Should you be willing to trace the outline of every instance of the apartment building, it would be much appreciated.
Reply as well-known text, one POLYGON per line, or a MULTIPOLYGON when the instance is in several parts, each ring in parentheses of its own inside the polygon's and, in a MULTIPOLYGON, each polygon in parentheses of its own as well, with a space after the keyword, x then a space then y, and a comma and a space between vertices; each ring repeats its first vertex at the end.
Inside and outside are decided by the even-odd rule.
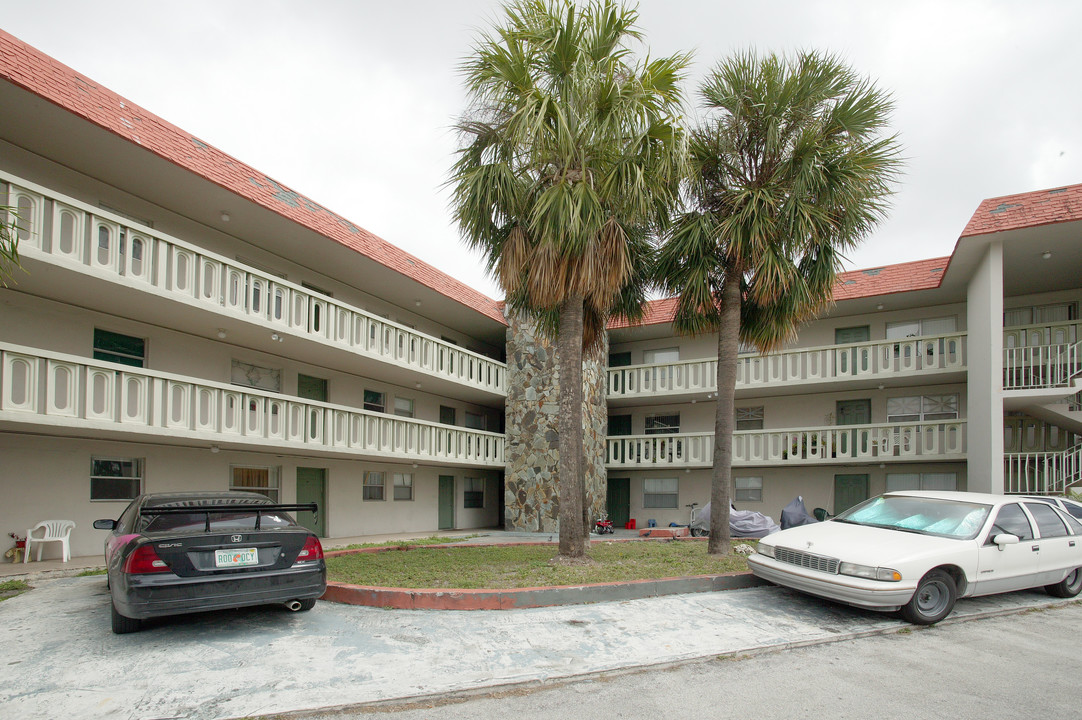
MULTIPOLYGON (((1081 415, 1078 397, 1082 244, 1082 189, 1082 185, 985 200, 975 212, 950 256, 845 273, 838 281, 833 309, 799 331, 799 340, 776 354, 741 353, 738 370, 732 496, 736 507, 777 516, 785 504, 801 494, 808 508, 821 507, 835 514, 873 495, 892 489, 942 489, 1018 493, 1061 493, 1079 480, 1081 415)), ((709 501, 716 385, 716 337, 687 338, 673 333, 671 301, 658 301, 639 327, 611 327, 607 394, 609 418, 607 447, 608 511, 615 521, 654 519, 658 524, 687 523, 689 504, 709 501)))
MULTIPOLYGON (((17 532, 49 517, 75 520, 74 554, 100 553, 102 534, 91 529, 93 519, 116 516, 138 492, 236 488, 257 490, 283 502, 318 502, 322 511, 299 518, 325 537, 502 525, 551 530, 555 484, 554 442, 533 411, 556 412, 528 383, 545 376, 534 339, 505 318, 499 304, 294 191, 0 31, 0 204, 16 207, 21 218, 19 246, 24 269, 0 297, 0 527, 17 532), (510 347, 530 349, 529 364, 505 363, 510 347), (504 448, 509 439, 539 442, 525 452, 504 448)), ((846 273, 835 290, 836 305, 778 354, 742 353, 738 379, 733 496, 737 507, 774 515, 796 495, 833 513, 890 488, 927 488, 1003 492, 1058 492, 1077 481, 1082 414, 1077 396, 1082 255, 1082 185, 988 200, 979 207, 949 256, 846 273)), ((671 327, 672 302, 662 300, 633 328, 616 322, 610 329, 608 367, 598 369, 589 419, 605 458, 593 461, 606 488, 591 500, 619 522, 687 523, 687 505, 709 500, 716 369, 716 337, 682 338, 671 327)))
POLYGON ((501 524, 502 502, 505 319, 496 303, 267 176, 148 112, 7 34, 0 32, 0 204, 17 208, 21 221, 19 248, 24 269, 0 295, 0 490, 0 527, 21 533, 41 519, 64 518, 76 521, 72 550, 75 555, 100 554, 104 534, 90 527, 96 518, 116 517, 137 492, 235 488, 257 490, 281 502, 318 502, 322 512, 300 518, 322 535, 338 537, 419 529, 491 527, 501 524))

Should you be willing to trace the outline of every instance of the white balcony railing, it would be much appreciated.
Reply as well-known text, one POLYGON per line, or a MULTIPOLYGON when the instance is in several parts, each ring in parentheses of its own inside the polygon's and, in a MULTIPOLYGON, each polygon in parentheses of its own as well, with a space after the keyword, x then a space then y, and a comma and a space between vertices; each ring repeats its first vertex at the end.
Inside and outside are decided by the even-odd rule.
MULTIPOLYGON (((774 466, 898 461, 924 459, 929 461, 965 459, 966 450, 966 420, 942 421, 772 430, 740 431, 733 433, 733 466, 774 466)), ((606 465, 611 468, 704 467, 712 465, 714 433, 681 434, 607 437, 606 465)))
POLYGON ((1004 455, 1004 492, 1008 494, 1061 494, 1067 488, 1082 481, 1082 444, 1077 444, 1063 451, 1053 452, 1010 453, 1004 455))
POLYGON ((1028 346, 1004 349, 1004 389, 1010 390, 1048 388, 1070 388, 1075 380, 1082 375, 1082 342, 1074 343, 1028 346))
POLYGON ((323 343, 346 348, 359 354, 500 394, 506 394, 506 368, 505 364, 410 329, 221 256, 16 177, 0 172, 0 180, 9 183, 6 204, 16 208, 20 214, 19 252, 28 257, 39 258, 56 265, 80 268, 106 280, 141 289, 150 289, 187 304, 265 324, 269 329, 291 331, 323 343))
POLYGON ((62 427, 187 438, 214 443, 236 443, 392 459, 419 460, 502 468, 505 438, 501 435, 279 395, 252 389, 0 343, 0 420, 62 427))
MULTIPOLYGON (((852 378, 881 378, 898 375, 964 370, 966 366, 966 333, 941 335, 794 350, 765 355, 742 356, 738 358, 737 389, 775 385, 826 382, 852 378)), ((711 358, 662 364, 617 367, 608 369, 608 398, 633 397, 704 392, 716 390, 717 359, 711 358)))

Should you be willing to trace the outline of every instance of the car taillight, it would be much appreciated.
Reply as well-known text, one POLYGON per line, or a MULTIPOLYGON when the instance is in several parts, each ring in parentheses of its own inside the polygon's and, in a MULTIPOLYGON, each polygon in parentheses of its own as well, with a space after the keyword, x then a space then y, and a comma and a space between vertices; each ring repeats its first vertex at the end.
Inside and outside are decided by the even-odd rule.
POLYGON ((141 574, 161 572, 166 572, 170 570, 167 564, 160 557, 151 545, 142 545, 127 557, 122 571, 129 574, 141 574))
POLYGON ((302 562, 318 560, 324 558, 322 547, 318 539, 313 536, 309 536, 304 546, 297 557, 297 562, 302 562))

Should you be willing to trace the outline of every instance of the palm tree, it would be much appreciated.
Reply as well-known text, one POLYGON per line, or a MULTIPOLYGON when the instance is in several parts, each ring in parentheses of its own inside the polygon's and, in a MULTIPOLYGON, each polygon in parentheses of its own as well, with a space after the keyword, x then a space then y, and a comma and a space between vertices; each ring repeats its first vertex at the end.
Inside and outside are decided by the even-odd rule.
POLYGON ((651 251, 650 234, 675 203, 683 170, 684 140, 676 121, 681 100, 680 84, 688 55, 636 61, 627 43, 641 40, 636 11, 602 0, 578 8, 568 0, 520 0, 505 7, 504 23, 483 35, 463 67, 471 104, 458 126, 463 141, 450 180, 454 212, 466 243, 485 254, 488 269, 504 290, 511 311, 530 313, 556 342, 560 392, 559 439, 560 555, 581 558, 588 544, 583 462, 582 353, 601 346, 609 316, 616 313, 633 319, 641 315, 651 251))
POLYGON ((0 232, 0 288, 6 287, 8 279, 13 281, 14 270, 21 267, 19 260, 18 247, 19 217, 14 207, 0 206, 0 232))
POLYGON ((808 51, 791 58, 771 54, 761 58, 749 50, 719 63, 706 78, 700 90, 706 116, 690 134, 686 209, 676 218, 659 253, 656 271, 660 286, 679 297, 673 325, 681 334, 718 333, 717 395, 711 500, 710 553, 726 553, 730 550, 729 515, 737 358, 741 341, 768 353, 795 337, 797 327, 828 306, 844 253, 857 245, 884 216, 891 185, 901 168, 897 138, 886 133, 892 99, 835 57, 808 51))

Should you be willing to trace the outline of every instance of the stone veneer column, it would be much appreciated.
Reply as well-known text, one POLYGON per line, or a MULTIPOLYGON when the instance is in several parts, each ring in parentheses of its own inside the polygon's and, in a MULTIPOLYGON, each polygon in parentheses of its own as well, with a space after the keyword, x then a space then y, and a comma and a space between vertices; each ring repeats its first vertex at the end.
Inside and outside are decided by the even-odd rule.
MULTIPOLYGON (((559 382, 555 343, 540 333, 532 319, 509 314, 506 346, 508 393, 505 408, 506 429, 505 528, 509 530, 543 532, 559 532, 558 440, 559 382)), ((607 421, 606 380, 607 337, 604 346, 584 362, 584 466, 586 474, 586 507, 591 525, 606 505, 605 442, 607 421)))

